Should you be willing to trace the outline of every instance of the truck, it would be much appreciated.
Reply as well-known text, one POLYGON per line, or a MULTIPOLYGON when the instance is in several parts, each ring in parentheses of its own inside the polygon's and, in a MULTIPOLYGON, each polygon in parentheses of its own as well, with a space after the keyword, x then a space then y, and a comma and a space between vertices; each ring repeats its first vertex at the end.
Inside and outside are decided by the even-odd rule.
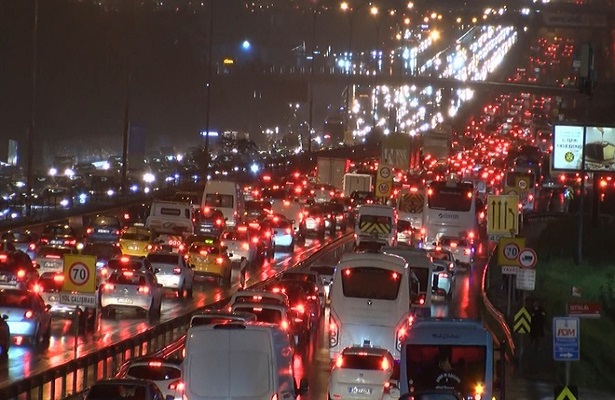
POLYGON ((345 197, 350 197, 351 194, 356 191, 365 192, 373 192, 373 176, 369 174, 351 173, 347 173, 344 175, 343 186, 343 193, 345 197))
POLYGON ((434 130, 426 132, 422 137, 422 151, 424 159, 428 159, 436 161, 441 161, 448 160, 451 153, 452 145, 452 130, 448 125, 437 126, 434 130))
POLYGON ((347 159, 326 157, 318 157, 317 162, 317 184, 326 184, 334 186, 338 191, 343 189, 344 176, 347 171, 349 166, 349 162, 347 159))

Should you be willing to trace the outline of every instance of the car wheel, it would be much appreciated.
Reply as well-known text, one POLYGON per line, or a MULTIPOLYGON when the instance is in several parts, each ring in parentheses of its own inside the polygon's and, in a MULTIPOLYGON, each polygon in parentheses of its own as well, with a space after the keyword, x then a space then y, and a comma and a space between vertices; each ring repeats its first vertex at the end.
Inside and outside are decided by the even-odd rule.
POLYGON ((180 299, 184 298, 185 292, 185 281, 184 283, 183 281, 181 286, 177 291, 178 296, 180 299))
POLYGON ((193 289, 194 283, 192 283, 189 289, 188 288, 186 294, 187 298, 192 298, 193 296, 193 289))
POLYGON ((50 324, 46 331, 42 334, 41 348, 48 348, 50 344, 51 334, 51 324, 50 324))
POLYGON ((229 268, 228 272, 226 273, 224 278, 223 279, 223 285, 228 288, 230 288, 232 284, 232 279, 231 281, 232 275, 232 268, 229 268))

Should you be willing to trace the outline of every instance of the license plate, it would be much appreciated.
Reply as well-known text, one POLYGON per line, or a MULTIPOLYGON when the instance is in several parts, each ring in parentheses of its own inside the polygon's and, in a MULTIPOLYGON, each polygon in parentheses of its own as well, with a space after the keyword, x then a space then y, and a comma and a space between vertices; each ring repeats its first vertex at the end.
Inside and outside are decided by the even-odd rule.
POLYGON ((350 394, 354 394, 371 395, 372 391, 372 389, 368 387, 350 386, 348 388, 350 394))
POLYGON ((128 246, 128 249, 131 250, 138 250, 138 247, 136 246, 128 246))
POLYGON ((118 298, 117 301, 118 303, 123 304, 131 304, 134 302, 130 299, 126 298, 118 298))
POLYGON ((50 244, 55 245, 59 245, 63 244, 63 241, 59 240, 52 240, 51 239, 50 244))
POLYGON ((100 229, 99 228, 98 233, 109 233, 110 231, 106 229, 100 229))
POLYGON ((0 275, 0 282, 6 282, 8 281, 8 277, 4 275, 0 275))
POLYGON ((56 268, 59 266, 55 263, 51 262, 46 262, 44 263, 43 264, 43 268, 47 269, 51 269, 56 268))

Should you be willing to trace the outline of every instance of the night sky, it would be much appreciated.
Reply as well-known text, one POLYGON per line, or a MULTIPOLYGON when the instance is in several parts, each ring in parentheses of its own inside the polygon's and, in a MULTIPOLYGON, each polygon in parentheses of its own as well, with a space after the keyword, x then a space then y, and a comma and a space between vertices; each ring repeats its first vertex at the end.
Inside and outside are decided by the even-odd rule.
MULTIPOLYGON (((131 59, 132 73, 130 112, 132 122, 147 127, 149 147, 173 145, 182 150, 198 143, 198 133, 205 125, 205 92, 202 85, 206 77, 209 7, 186 7, 175 10, 138 6, 132 14, 125 0, 117 10, 96 6, 89 1, 67 0, 39 0, 36 126, 34 133, 35 158, 38 162, 43 154, 75 154, 94 157, 102 150, 120 152, 124 115, 127 59, 131 59)), ((214 22, 214 60, 218 61, 226 57, 248 57, 241 53, 241 42, 248 38, 253 45, 250 61, 262 63, 292 63, 291 49, 311 39, 312 14, 309 8, 301 9, 293 5, 260 11, 250 10, 241 0, 219 0, 215 2, 214 22)), ((0 0, 0 154, 3 158, 8 138, 18 139, 23 151, 30 114, 33 0, 0 0)), ((237 97, 249 96, 248 91, 220 93, 220 87, 212 100, 211 129, 247 129, 245 111, 237 97)), ((331 9, 318 16, 315 40, 319 46, 331 45, 337 51, 348 42, 347 19, 336 10, 331 9)), ((356 46, 370 38, 357 19, 356 46)), ((273 123, 279 115, 269 109, 271 121, 260 121, 273 123)))

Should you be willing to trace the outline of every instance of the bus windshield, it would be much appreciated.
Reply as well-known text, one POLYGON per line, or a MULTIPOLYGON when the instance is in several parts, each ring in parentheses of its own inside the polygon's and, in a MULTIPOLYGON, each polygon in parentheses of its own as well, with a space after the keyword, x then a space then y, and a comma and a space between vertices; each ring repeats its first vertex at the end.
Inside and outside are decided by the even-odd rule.
POLYGON ((345 269, 342 273, 342 286, 344 297, 386 300, 396 300, 400 289, 401 277, 399 273, 387 269, 372 267, 357 267, 345 269))
POLYGON ((486 353, 486 347, 478 345, 438 345, 408 344, 405 351, 406 358, 407 378, 409 382, 413 382, 412 386, 414 391, 441 389, 455 390, 465 395, 474 392, 476 385, 484 383, 485 377, 486 353))
POLYGON ((428 207, 431 209, 435 209, 460 212, 467 212, 471 210, 473 199, 473 188, 472 184, 461 184, 450 187, 446 186, 445 182, 434 182, 430 187, 428 194, 428 207))

